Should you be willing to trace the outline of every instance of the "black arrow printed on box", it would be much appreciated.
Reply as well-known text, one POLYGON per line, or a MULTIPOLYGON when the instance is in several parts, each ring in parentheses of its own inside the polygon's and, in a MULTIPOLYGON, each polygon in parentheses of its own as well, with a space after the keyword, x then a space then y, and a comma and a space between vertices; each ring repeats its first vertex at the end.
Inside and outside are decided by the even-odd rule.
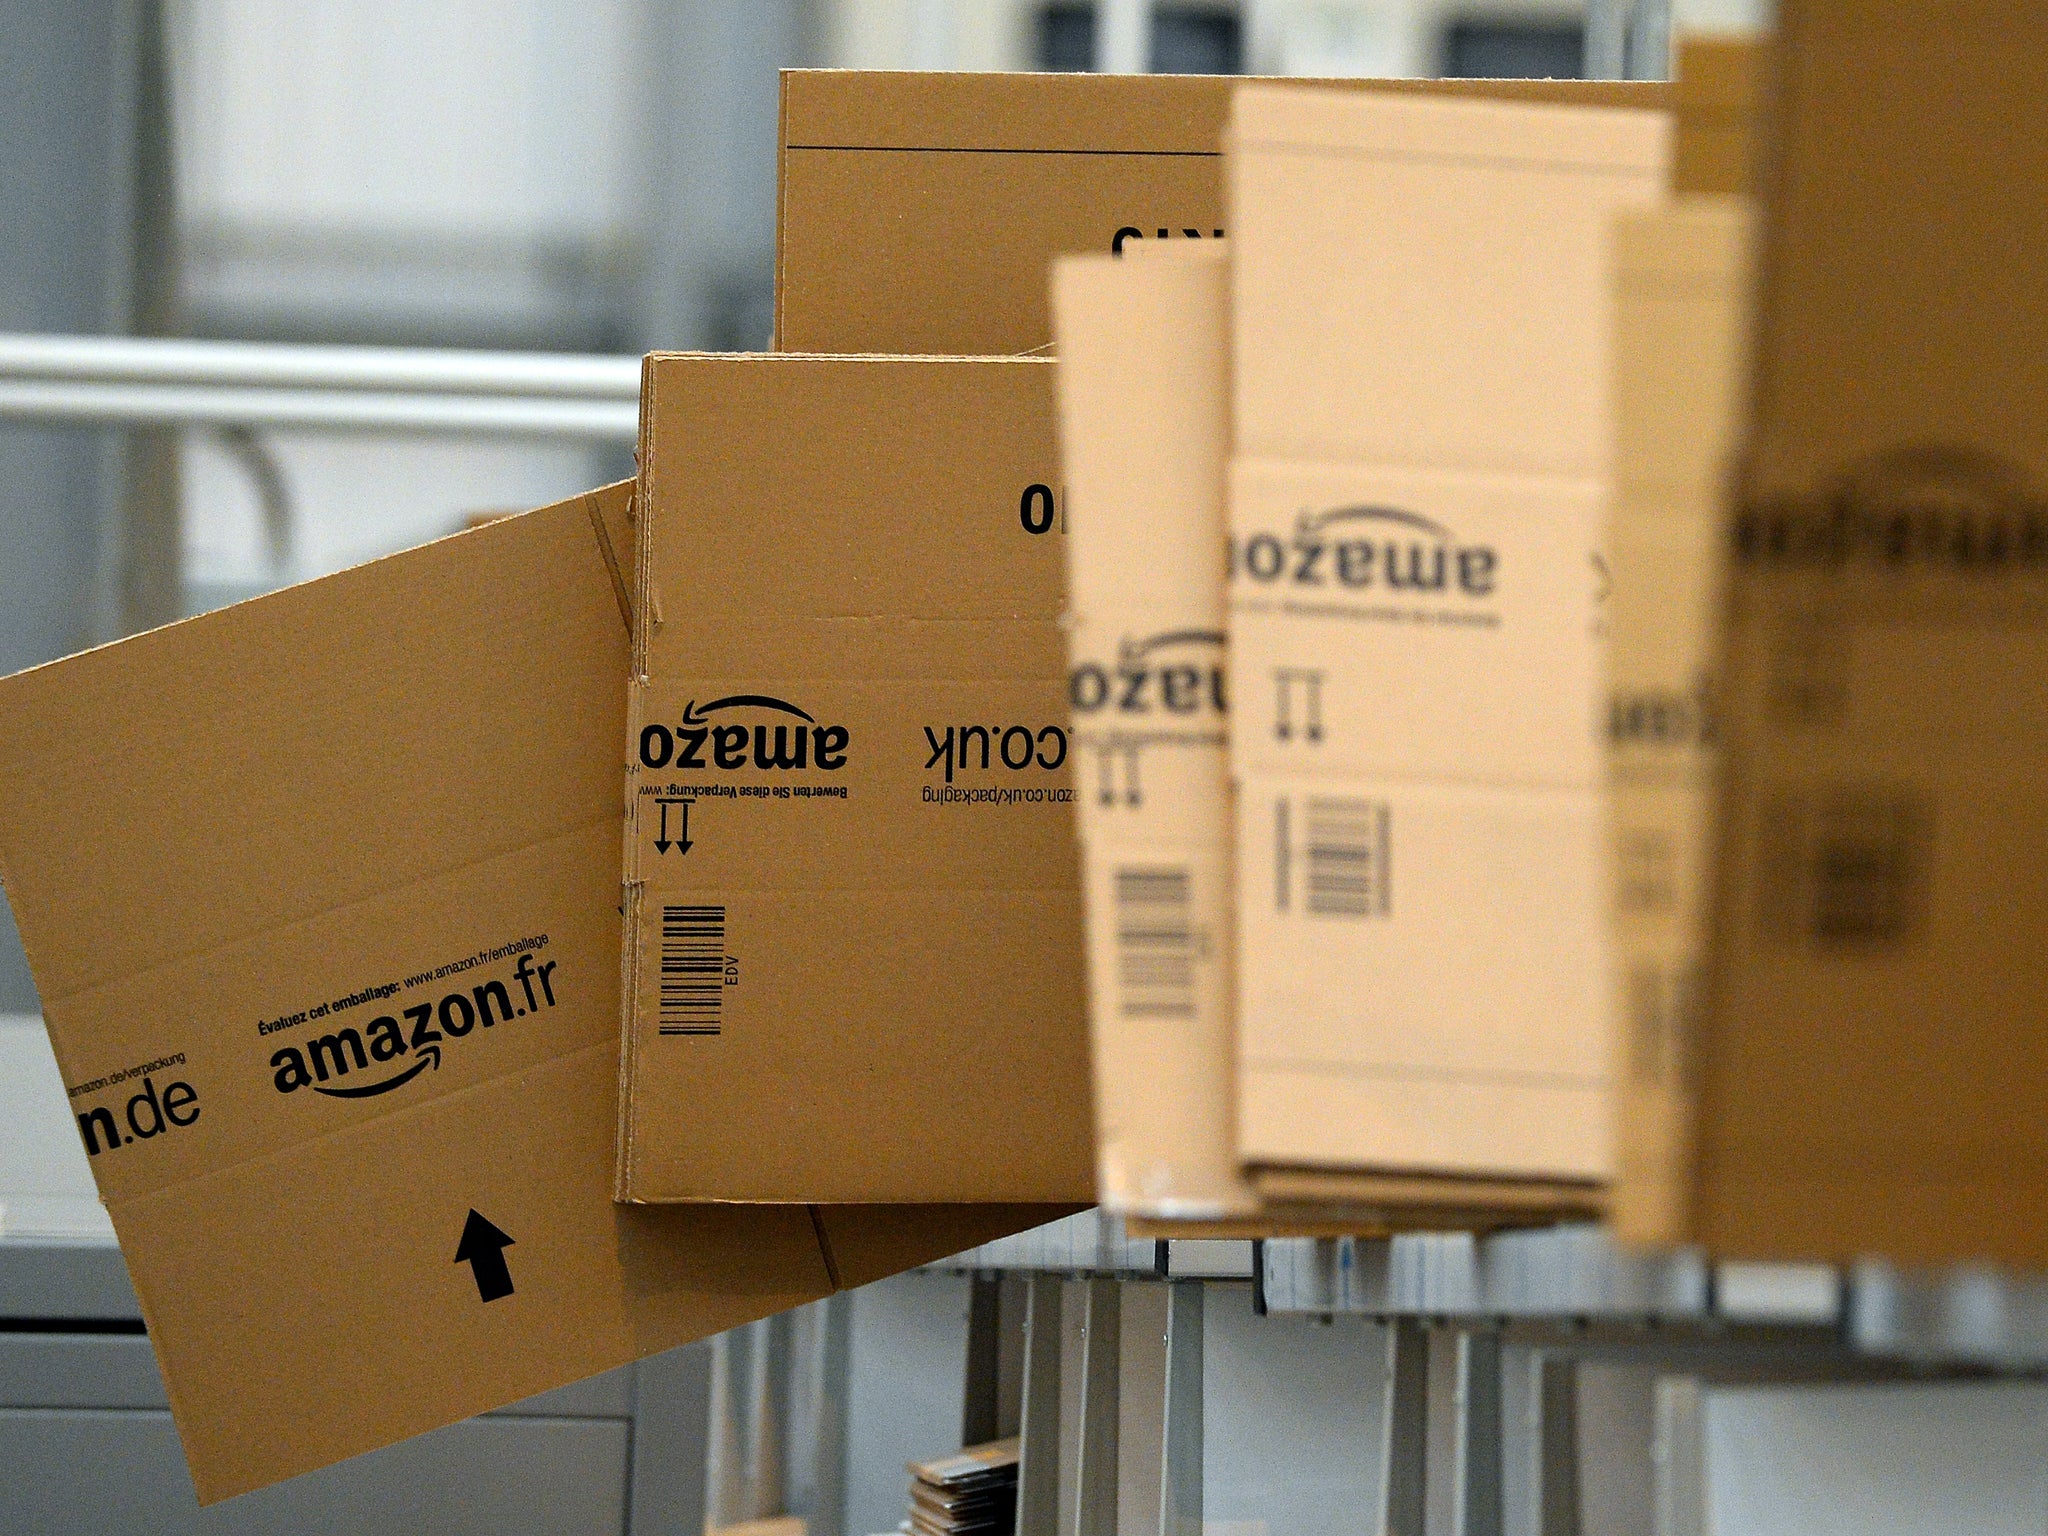
POLYGON ((680 854, 686 854, 693 845, 688 835, 688 813, 694 797, 676 799, 658 798, 656 803, 660 808, 660 829, 655 843, 658 853, 665 853, 672 843, 668 836, 668 810, 671 805, 681 806, 681 821, 680 830, 674 844, 680 854))
POLYGON ((514 1293, 514 1288, 503 1249, 516 1241, 471 1207, 468 1213, 454 1258, 456 1264, 470 1263, 481 1303, 488 1303, 514 1293))

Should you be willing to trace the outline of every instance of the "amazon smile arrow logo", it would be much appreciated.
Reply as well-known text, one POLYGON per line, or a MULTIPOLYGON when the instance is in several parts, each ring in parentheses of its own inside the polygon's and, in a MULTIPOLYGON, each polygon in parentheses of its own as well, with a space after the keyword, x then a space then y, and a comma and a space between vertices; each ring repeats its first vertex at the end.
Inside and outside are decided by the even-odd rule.
POLYGON ((364 1098, 379 1095, 401 1087, 428 1068, 438 1070, 441 1058, 439 1045, 428 1044, 413 1065, 395 1077, 375 1083, 346 1087, 330 1087, 314 1084, 314 1092, 329 1096, 344 1098, 364 1098))
POLYGON ((684 725, 692 728, 703 725, 712 713, 726 709, 750 707, 773 709, 792 715, 810 723, 815 723, 815 717, 792 703, 766 695, 752 694, 738 694, 724 697, 700 706, 693 700, 686 704, 683 716, 684 725))

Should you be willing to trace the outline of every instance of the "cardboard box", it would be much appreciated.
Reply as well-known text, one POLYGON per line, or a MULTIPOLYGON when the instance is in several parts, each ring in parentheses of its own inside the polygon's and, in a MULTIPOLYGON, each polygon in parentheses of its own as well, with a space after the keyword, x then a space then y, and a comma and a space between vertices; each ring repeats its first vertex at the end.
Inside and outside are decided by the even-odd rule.
POLYGON ((1711 680, 1726 532, 1725 491, 1747 362, 1751 222, 1746 199, 1691 196, 1660 210, 1620 214, 1615 225, 1615 470, 1605 539, 1609 858, 1614 920, 1613 995, 1619 1045, 1616 1068, 1617 1164, 1610 1219, 1625 1241, 1673 1239, 1691 1125, 1690 1052, 1704 944, 1705 859, 1711 807, 1715 698, 1711 680))
POLYGON ((1680 38, 1671 101, 1674 125, 1672 180, 1673 192, 1746 196, 1752 192, 1758 149, 1757 127, 1768 49, 1761 37, 1743 34, 1695 34, 1680 38))
POLYGON ((1666 175, 1669 127, 1661 113, 1244 88, 1231 127, 1233 402, 1230 641, 1238 839, 1240 1150, 1262 1194, 1337 1188, 1468 1210, 1505 1192, 1522 1215, 1594 1210, 1612 1166, 1599 805, 1595 556, 1607 468, 1607 228, 1617 210, 1656 203, 1666 175))
POLYGON ((641 552, 627 774, 627 1026, 618 1192, 633 1201, 1089 1200, 1093 1184, 1079 879, 1064 684, 1062 516, 1049 363, 1040 359, 655 355, 646 363, 639 491, 641 552))
MULTIPOLYGON (((785 71, 781 79, 776 346, 790 352, 1009 354, 1042 349, 1052 340, 1045 267, 1054 254, 1114 252, 1139 239, 1216 239, 1226 228, 1221 148, 1230 99, 1243 77, 785 71)), ((1669 101, 1669 86, 1643 82, 1350 80, 1323 83, 1347 91, 1652 107, 1669 101)))
POLYGON ((1736 524, 1725 656, 1726 759, 1688 1233, 1721 1253, 1762 1258, 1841 1259, 1876 1252, 1904 1264, 2048 1264, 2048 1052, 2039 1023, 2048 1004, 2048 829, 2041 775, 2048 605, 2048 375, 2048 166, 2035 125, 2048 74, 2047 18, 2034 6, 1794 1, 1782 7, 1763 203, 1755 386, 1736 524))
POLYGON ((1084 881, 1099 1201, 1117 1215, 1212 1220, 1255 1214, 1258 1203, 1236 1162, 1231 851, 1223 653, 1224 465, 1228 447, 1227 266, 1222 247, 1155 242, 1146 257, 1066 256, 1053 264, 1062 464, 1068 506, 1069 686, 1084 881))
POLYGON ((619 549, 630 487, 618 486, 0 681, 0 865, 89 1156, 141 1303, 200 1499, 215 1502, 1048 1218, 1048 1210, 627 1210, 609 1202, 617 1083, 619 742, 628 651, 619 549))

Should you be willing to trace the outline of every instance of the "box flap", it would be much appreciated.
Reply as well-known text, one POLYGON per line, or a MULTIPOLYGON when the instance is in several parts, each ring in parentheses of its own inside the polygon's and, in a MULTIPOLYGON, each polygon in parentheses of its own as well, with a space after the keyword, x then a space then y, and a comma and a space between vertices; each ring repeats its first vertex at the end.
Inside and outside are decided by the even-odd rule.
MULTIPOLYGON (((631 486, 624 484, 0 681, 0 863, 84 1140, 141 1301, 199 1496, 209 1502, 350 1456, 827 1293, 833 1285, 820 1231, 802 1208, 623 1210, 608 1201, 617 1088, 619 743, 628 652, 619 588, 595 530, 623 535, 631 486)), ((868 1271, 942 1256, 980 1216, 886 1215, 868 1271)))

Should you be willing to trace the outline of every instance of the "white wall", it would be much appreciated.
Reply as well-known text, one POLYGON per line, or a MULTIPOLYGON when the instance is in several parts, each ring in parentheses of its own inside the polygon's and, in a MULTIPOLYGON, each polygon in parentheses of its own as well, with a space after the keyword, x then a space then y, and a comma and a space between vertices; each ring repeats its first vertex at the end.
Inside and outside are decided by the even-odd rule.
POLYGON ((1362 1318, 1316 1319, 1254 1315, 1250 1284, 1209 1283, 1204 1308, 1204 1522, 1208 1536, 1350 1536, 1377 1529, 1382 1497, 1380 1406, 1385 1388, 1385 1332, 1362 1318))
POLYGON ((111 1241, 112 1228, 97 1198, 91 1173, 65 1094, 63 1083, 40 1017, 0 1015, 0 1238, 29 1236, 111 1241))

